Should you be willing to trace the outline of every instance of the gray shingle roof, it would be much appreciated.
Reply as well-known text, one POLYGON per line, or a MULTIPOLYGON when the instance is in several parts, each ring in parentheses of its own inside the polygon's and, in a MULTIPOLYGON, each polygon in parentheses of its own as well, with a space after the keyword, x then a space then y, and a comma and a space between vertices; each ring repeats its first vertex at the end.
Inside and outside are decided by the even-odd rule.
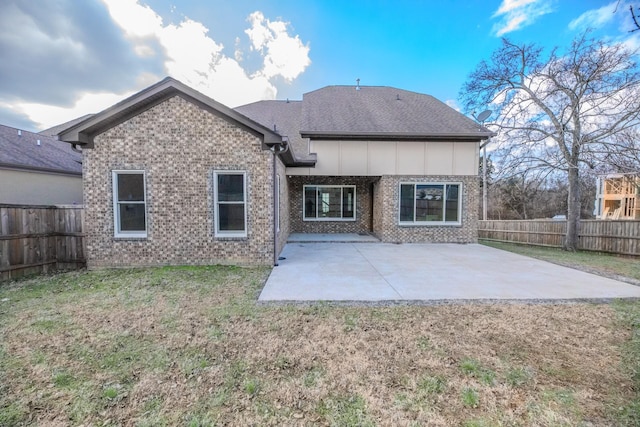
POLYGON ((330 86, 305 94, 303 98, 303 116, 300 130, 303 134, 332 133, 350 135, 364 134, 375 135, 380 134, 411 135, 428 137, 449 135, 453 136, 474 135, 479 139, 482 133, 489 132, 475 122, 432 96, 390 87, 362 86, 358 90, 353 86, 330 86))
POLYGON ((72 150, 71 145, 48 136, 21 130, 21 136, 16 128, 0 125, 0 167, 7 167, 32 170, 51 171, 81 175, 82 171, 82 155, 72 150))
POLYGON ((308 138, 400 139, 405 138, 443 140, 464 140, 479 141, 487 138, 492 132, 432 96, 389 87, 361 86, 358 91, 354 86, 328 86, 305 94, 302 101, 261 101, 236 108, 237 111, 271 129, 275 126, 278 133, 288 137, 298 158, 303 158, 308 155, 308 138))
POLYGON ((235 108, 236 111, 269 128, 274 130, 279 134, 287 137, 291 147, 299 159, 306 159, 308 152, 308 140, 300 136, 300 125, 302 114, 302 101, 260 101, 235 108))

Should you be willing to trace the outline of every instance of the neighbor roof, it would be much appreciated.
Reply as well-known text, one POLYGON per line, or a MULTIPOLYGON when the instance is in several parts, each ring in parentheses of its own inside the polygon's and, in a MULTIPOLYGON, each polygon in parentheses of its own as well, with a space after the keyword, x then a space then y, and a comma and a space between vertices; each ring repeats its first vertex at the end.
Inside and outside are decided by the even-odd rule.
POLYGON ((82 175, 81 154, 72 150, 71 145, 48 136, 17 129, 9 126, 0 125, 0 168, 18 169, 60 173, 76 175, 82 175))

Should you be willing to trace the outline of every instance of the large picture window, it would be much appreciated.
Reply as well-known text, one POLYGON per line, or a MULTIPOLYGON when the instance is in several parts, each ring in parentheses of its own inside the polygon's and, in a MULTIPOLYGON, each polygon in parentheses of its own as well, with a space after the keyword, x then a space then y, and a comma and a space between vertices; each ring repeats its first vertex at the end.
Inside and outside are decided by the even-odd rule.
POLYGON ((351 221, 355 221, 356 193, 355 186, 350 186, 330 185, 326 186, 310 185, 304 185, 304 220, 313 221, 341 221, 339 220, 351 221))
POLYGON ((114 237, 143 238, 147 237, 146 204, 146 190, 145 175, 144 171, 137 171, 128 170, 124 171, 112 171, 113 193, 114 219, 114 237))
POLYGON ((247 231, 246 173, 235 171, 220 171, 214 173, 214 192, 215 214, 215 235, 222 237, 247 237, 247 231))
POLYGON ((427 225, 460 225, 461 194, 461 183, 400 183, 400 224, 427 225))

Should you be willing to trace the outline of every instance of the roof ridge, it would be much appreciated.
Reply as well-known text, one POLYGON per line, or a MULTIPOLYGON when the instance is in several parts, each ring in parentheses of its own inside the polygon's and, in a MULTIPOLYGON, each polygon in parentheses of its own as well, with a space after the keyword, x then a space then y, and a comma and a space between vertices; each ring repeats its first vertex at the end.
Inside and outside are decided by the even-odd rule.
POLYGON ((406 93, 411 93, 417 95, 429 97, 434 99, 438 99, 430 94, 419 92, 413 90, 409 90, 387 85, 328 85, 305 93, 304 92, 303 96, 331 88, 346 88, 358 91, 362 89, 387 89, 395 91, 400 91, 406 93))

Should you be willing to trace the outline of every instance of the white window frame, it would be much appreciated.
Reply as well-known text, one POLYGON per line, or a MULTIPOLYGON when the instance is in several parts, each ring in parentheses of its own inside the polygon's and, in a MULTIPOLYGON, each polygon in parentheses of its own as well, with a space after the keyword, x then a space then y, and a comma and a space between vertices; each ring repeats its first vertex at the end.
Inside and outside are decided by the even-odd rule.
POLYGON ((400 182, 398 188, 398 221, 399 225, 404 226, 458 226, 462 225, 461 219, 462 217, 462 200, 463 186, 462 182, 448 181, 446 182, 400 182), (447 185, 458 185, 458 204, 457 221, 446 221, 446 192, 445 195, 445 199, 443 203, 442 221, 415 221, 415 212, 416 208, 415 203, 416 185, 436 185, 445 186, 445 192, 447 185), (413 221, 401 221, 402 185, 414 185, 414 198, 413 221))
POLYGON ((113 207, 114 229, 114 238, 147 238, 148 224, 147 199, 146 178, 146 172, 143 170, 112 170, 112 185, 113 207), (126 174, 141 174, 143 177, 143 189, 144 201, 124 201, 120 202, 118 199, 118 176, 126 174), (119 206, 121 203, 132 204, 143 204, 145 213, 145 231, 125 231, 121 230, 120 217, 120 211, 119 206))
POLYGON ((214 219, 215 225, 214 236, 224 238, 247 238, 247 231, 248 199, 247 196, 247 175, 246 171, 238 170, 219 170, 213 172, 214 188, 213 200, 214 208, 214 219), (218 175, 243 175, 243 202, 218 202, 218 175), (218 204, 244 204, 244 230, 240 231, 234 231, 220 230, 219 211, 218 204))
MULTIPOLYGON (((342 222, 351 222, 356 221, 357 211, 356 206, 357 192, 356 185, 331 185, 311 184, 303 185, 302 202, 302 211, 303 221, 316 222, 314 221, 335 222, 337 221, 342 222), (325 188, 340 188, 341 190, 345 188, 353 188, 353 218, 346 218, 342 217, 338 218, 334 217, 330 218, 321 218, 317 217, 319 205, 316 192, 316 218, 309 218, 305 216, 305 200, 306 190, 308 187, 325 188)), ((341 215, 343 215, 343 210, 344 206, 342 205, 343 193, 341 191, 341 215)))

